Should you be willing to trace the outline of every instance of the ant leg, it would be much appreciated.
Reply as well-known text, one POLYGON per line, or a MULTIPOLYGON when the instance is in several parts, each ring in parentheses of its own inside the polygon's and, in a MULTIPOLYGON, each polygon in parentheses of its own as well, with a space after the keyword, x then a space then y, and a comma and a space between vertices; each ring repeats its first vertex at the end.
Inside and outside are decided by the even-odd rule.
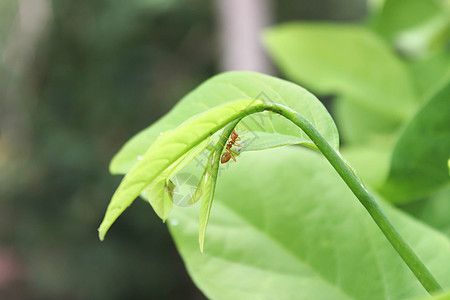
POLYGON ((240 125, 245 128, 246 131, 240 134, 242 135, 248 133, 249 131, 242 122, 239 122, 240 125))
POLYGON ((236 142, 235 140, 232 144, 233 144, 234 146, 241 147, 242 149, 243 145, 236 143, 236 142))
POLYGON ((235 158, 238 154, 231 150, 226 149, 228 150, 227 151, 230 155, 232 159, 236 162, 237 162, 236 158, 235 158))
POLYGON ((239 147, 244 147, 236 142, 242 141, 241 136, 249 132, 249 131, 240 121, 239 125, 240 123, 246 130, 245 132, 239 133, 241 134, 237 136, 232 142, 232 144, 239 147))

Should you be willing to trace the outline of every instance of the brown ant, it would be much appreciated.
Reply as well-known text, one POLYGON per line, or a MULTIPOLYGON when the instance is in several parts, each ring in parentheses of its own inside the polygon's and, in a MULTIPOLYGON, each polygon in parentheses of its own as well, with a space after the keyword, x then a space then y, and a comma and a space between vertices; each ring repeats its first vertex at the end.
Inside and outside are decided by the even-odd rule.
MULTIPOLYGON (((236 163, 236 159, 235 156, 240 155, 232 150, 231 151, 231 146, 244 147, 236 142, 238 142, 242 140, 234 129, 233 130, 229 138, 227 138, 227 144, 225 147, 219 140, 219 143, 223 146, 226 151, 221 157, 221 162, 222 164, 226 163, 231 159, 233 159, 236 163)), ((246 130, 247 131, 241 134, 241 135, 247 133, 248 129, 243 125, 242 125, 246 130)))

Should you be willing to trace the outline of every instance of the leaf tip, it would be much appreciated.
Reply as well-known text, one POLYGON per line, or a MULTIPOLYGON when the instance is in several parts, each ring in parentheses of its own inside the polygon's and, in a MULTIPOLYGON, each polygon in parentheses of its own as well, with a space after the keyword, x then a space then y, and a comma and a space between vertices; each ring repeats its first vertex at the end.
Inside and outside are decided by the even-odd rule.
POLYGON ((98 237, 101 242, 103 242, 106 234, 106 232, 104 232, 101 228, 100 226, 97 230, 98 232, 98 237))
POLYGON ((124 174, 124 172, 121 172, 121 170, 120 166, 117 162, 117 153, 112 159, 108 167, 109 172, 111 175, 115 175, 124 174))
POLYGON ((98 237, 100 241, 104 241, 106 235, 108 231, 112 224, 113 223, 106 222, 104 219, 100 225, 97 230, 98 232, 98 237))
POLYGON ((200 252, 203 253, 204 249, 204 242, 205 238, 204 234, 199 233, 199 244, 200 252))

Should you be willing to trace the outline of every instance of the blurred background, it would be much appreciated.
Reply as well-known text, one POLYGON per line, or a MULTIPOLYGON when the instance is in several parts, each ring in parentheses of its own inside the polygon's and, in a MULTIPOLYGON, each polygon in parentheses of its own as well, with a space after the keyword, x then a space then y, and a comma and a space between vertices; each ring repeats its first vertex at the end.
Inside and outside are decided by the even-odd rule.
POLYGON ((136 201, 117 222, 104 243, 98 240, 96 231, 111 197, 121 178, 108 174, 108 163, 124 142, 167 112, 181 97, 211 76, 224 70, 237 69, 253 70, 277 75, 257 40, 262 28, 287 20, 359 21, 366 16, 369 4, 362 0, 215 0, 0 0, 0 299, 205 299, 189 278, 167 230, 147 203, 136 201))

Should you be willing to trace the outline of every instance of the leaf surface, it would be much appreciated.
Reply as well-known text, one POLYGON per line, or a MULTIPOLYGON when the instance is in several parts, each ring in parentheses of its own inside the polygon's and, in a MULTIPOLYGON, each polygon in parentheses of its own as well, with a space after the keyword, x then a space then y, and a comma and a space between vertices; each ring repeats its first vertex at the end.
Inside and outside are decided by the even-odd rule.
POLYGON ((384 186, 381 190, 384 195, 392 201, 398 203, 416 200, 422 197, 426 197, 450 182, 447 164, 450 154, 450 77, 412 119, 407 125, 403 132, 398 139, 393 152, 391 161, 391 165, 388 178, 384 186))
MULTIPOLYGON (((242 159, 219 179, 203 254, 198 250, 197 239, 198 207, 175 210, 168 222, 170 231, 189 272, 197 286, 211 299, 403 299, 427 296, 426 292, 385 238, 364 209, 327 162, 318 153, 297 147, 286 147, 279 149, 244 153, 242 159)), ((388 205, 383 205, 385 211, 395 225, 444 287, 450 288, 450 255, 449 240, 441 234, 409 217, 388 205)))

